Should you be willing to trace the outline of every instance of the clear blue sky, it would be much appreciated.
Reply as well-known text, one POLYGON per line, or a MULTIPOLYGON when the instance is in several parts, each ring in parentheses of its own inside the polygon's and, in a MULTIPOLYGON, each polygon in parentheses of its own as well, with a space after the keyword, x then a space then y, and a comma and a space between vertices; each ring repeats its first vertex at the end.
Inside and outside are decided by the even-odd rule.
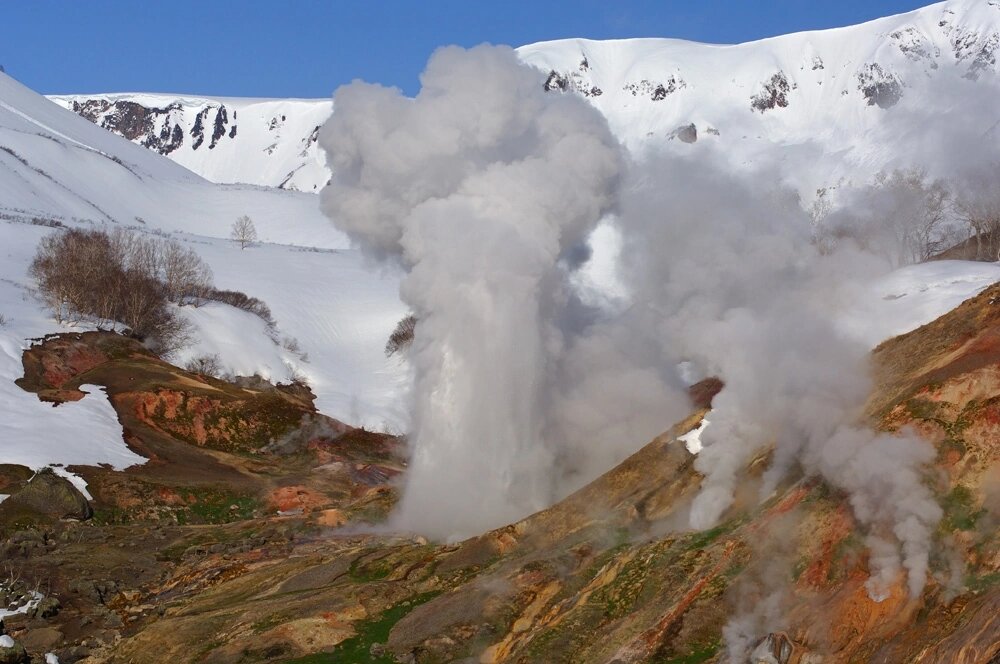
POLYGON ((411 95, 418 89, 418 75, 431 52, 438 46, 452 44, 470 46, 485 42, 519 45, 556 38, 672 37, 719 43, 741 42, 796 31, 842 26, 917 8, 929 2, 917 0, 703 0, 618 1, 614 0, 427 0, 423 2, 361 2, 306 0, 231 1, 219 0, 4 0, 0 6, 3 38, 0 42, 0 62, 11 75, 43 94, 125 91, 179 92, 217 96, 326 97, 339 85, 357 78, 399 87, 411 95))

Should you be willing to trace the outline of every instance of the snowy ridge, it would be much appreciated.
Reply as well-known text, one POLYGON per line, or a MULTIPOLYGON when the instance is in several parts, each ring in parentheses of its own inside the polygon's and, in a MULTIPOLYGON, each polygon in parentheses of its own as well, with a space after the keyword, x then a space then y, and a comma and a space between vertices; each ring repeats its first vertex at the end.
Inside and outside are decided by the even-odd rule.
POLYGON ((104 128, 169 158, 213 182, 253 184, 314 193, 325 184, 329 176, 324 155, 316 146, 317 129, 332 112, 332 101, 300 99, 208 98, 194 96, 139 93, 51 96, 53 101, 104 128))
POLYGON ((871 174, 896 160, 918 159, 899 138, 909 131, 926 131, 930 122, 943 128, 960 115, 985 134, 1000 118, 1000 112, 968 113, 968 99, 953 95, 956 86, 980 92, 985 100, 999 101, 996 60, 1000 47, 1000 3, 992 0, 955 0, 846 28, 792 34, 738 45, 713 45, 670 39, 639 39, 607 41, 576 39, 544 42, 519 48, 520 57, 548 74, 547 89, 583 95, 606 116, 613 131, 634 151, 656 146, 682 151, 714 148, 725 151, 734 165, 777 165, 806 193, 846 177, 871 174))
MULTIPOLYGON (((543 71, 549 91, 582 94, 606 116, 613 131, 633 152, 653 147, 683 151, 720 150, 737 166, 776 167, 809 200, 816 190, 846 180, 862 181, 896 161, 907 167, 915 161, 933 171, 932 157, 906 151, 929 126, 947 130, 961 116, 969 129, 985 135, 1000 119, 1000 97, 996 62, 1000 47, 1000 3, 995 0, 951 0, 914 11, 844 28, 798 33, 737 45, 717 45, 658 38, 599 41, 577 39, 543 42, 518 48, 521 59, 543 71), (977 107, 975 117, 969 117, 969 104, 977 107)), ((332 101, 207 98, 143 93, 54 96, 54 100, 110 130, 157 151, 212 181, 251 183, 314 192, 323 186, 329 175, 311 137, 332 110, 332 101)))

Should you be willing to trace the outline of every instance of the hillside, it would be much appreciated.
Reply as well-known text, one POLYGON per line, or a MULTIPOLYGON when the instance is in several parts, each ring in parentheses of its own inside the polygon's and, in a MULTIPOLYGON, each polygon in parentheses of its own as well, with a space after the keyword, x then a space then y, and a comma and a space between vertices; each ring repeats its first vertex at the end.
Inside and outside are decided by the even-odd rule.
MULTIPOLYGON (((931 435, 939 453, 931 483, 945 516, 935 537, 929 585, 921 597, 908 599, 901 575, 881 603, 870 599, 865 587, 871 561, 845 495, 812 477, 790 477, 766 503, 742 500, 709 532, 689 532, 682 514, 700 484, 691 453, 677 439, 708 411, 701 409, 600 478, 563 501, 515 524, 451 545, 429 544, 419 538, 327 530, 344 519, 369 518, 394 500, 383 478, 399 466, 386 443, 345 434, 311 439, 307 447, 232 456, 234 440, 210 436, 207 448, 184 448, 184 417, 146 407, 137 421, 129 404, 177 391, 232 409, 239 399, 263 398, 172 369, 136 350, 122 350, 58 385, 48 382, 73 349, 111 350, 108 338, 55 339, 24 355, 29 388, 69 396, 80 382, 103 384, 131 432, 130 444, 160 461, 121 472, 89 470, 98 516, 88 523, 54 522, 35 534, 7 531, 8 563, 26 580, 44 574, 63 607, 55 616, 6 619, 14 635, 32 644, 55 632, 59 656, 91 662, 238 661, 340 662, 350 661, 609 662, 849 662, 989 664, 1000 651, 997 475, 995 347, 999 287, 993 287, 928 325, 880 345, 872 357, 880 385, 871 396, 872 423, 889 430, 912 424, 931 435), (123 545, 131 552, 129 564, 112 553, 123 545)), ((765 456, 740 471, 747 498, 760 475, 765 456)), ((277 397, 282 409, 309 409, 290 393, 277 397)))
MULTIPOLYGON (((27 269, 40 238, 61 228, 129 228, 141 234, 170 237, 195 250, 210 265, 218 288, 245 292, 266 302, 277 320, 277 330, 271 335, 260 321, 230 307, 181 308, 196 327, 195 343, 174 360, 181 363, 202 354, 220 354, 225 371, 246 375, 256 373, 275 381, 288 381, 297 375, 305 377, 315 388, 320 409, 332 416, 378 428, 401 425, 403 418, 396 400, 406 369, 383 356, 383 342, 404 312, 396 293, 396 281, 390 273, 371 274, 359 252, 347 249, 347 241, 320 212, 314 195, 246 185, 218 185, 205 180, 165 158, 106 131, 45 99, 7 76, 0 73, 0 248, 0 311, 6 320, 0 334, 12 356, 30 339, 61 330, 31 296, 27 269), (231 225, 241 214, 252 217, 260 244, 243 252, 229 240, 231 225)), ((6 382, 19 374, 3 373, 6 382)))

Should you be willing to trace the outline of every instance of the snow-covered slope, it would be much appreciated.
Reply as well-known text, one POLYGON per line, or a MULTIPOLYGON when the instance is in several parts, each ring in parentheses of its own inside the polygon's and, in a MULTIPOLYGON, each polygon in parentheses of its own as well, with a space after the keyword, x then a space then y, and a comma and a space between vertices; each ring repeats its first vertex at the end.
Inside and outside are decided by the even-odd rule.
POLYGON ((717 148, 735 165, 776 166, 806 194, 845 178, 866 176, 895 162, 916 161, 934 172, 938 155, 921 152, 927 131, 946 135, 961 130, 996 141, 989 133, 1000 119, 1000 96, 996 62, 1000 46, 1000 3, 995 0, 951 0, 908 13, 845 28, 794 34, 738 45, 712 45, 669 39, 638 39, 614 41, 566 40, 539 43, 519 48, 520 56, 548 74, 547 89, 583 95, 607 117, 613 130, 632 150, 664 146, 685 152, 717 148))
MULTIPOLYGON (((953 165, 921 140, 930 128, 941 134, 959 131, 997 141, 1000 101, 996 61, 1000 48, 1000 3, 996 0, 951 0, 908 13, 845 28, 794 34, 738 45, 712 45, 672 39, 636 39, 605 41, 575 39, 537 43, 519 48, 521 57, 547 74, 547 89, 582 94, 606 116, 614 132, 634 151, 654 146, 689 152, 716 148, 736 166, 776 167, 809 200, 816 190, 843 181, 862 182, 879 170, 894 165, 947 169, 953 165)), ((314 131, 333 109, 329 100, 272 100, 206 99, 166 95, 120 94, 53 97, 58 103, 217 182, 246 182, 316 192, 329 178, 322 157, 316 151, 314 131)))
POLYGON ((52 100, 106 129, 169 158, 211 181, 221 183, 245 183, 315 193, 325 184, 329 176, 324 155, 316 143, 319 126, 329 117, 333 106, 331 100, 285 99, 209 98, 180 95, 122 93, 108 94, 53 96, 52 100))
MULTIPOLYGON (((317 407, 330 416, 375 428, 403 426, 398 397, 406 369, 395 359, 387 360, 383 354, 384 341, 405 312, 398 298, 396 277, 365 270, 362 256, 350 249, 344 236, 320 213, 315 195, 254 186, 213 184, 165 158, 106 131, 0 74, 0 313, 7 322, 0 329, 0 340, 13 355, 32 337, 60 330, 29 294, 28 266, 40 238, 58 227, 128 226, 142 232, 168 235, 192 247, 212 266, 218 288, 243 291, 268 303, 277 321, 277 334, 269 335, 262 322, 235 308, 219 305, 184 312, 199 331, 197 342, 177 359, 200 354, 219 354, 226 370, 236 373, 259 373, 278 382, 305 375, 317 394, 317 407), (232 222, 245 213, 253 219, 262 243, 243 251, 228 239, 232 222)), ((12 382, 18 362, 4 363, 0 382, 12 382)), ((0 410, 18 409, 0 393, 0 410)), ((0 435, 0 461, 5 441, 0 435)))

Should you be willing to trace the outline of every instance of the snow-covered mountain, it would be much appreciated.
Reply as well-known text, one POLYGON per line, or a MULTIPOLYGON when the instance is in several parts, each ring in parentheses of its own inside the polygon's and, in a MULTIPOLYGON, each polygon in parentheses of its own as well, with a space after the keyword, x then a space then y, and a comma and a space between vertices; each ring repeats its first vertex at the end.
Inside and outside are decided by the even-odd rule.
MULTIPOLYGON (((927 154, 922 138, 930 128, 942 135, 959 130, 997 140, 993 127, 1000 121, 997 63, 1000 47, 1000 0, 950 0, 915 11, 844 28, 787 35, 739 45, 712 45, 672 39, 587 40, 579 39, 544 42, 519 48, 522 59, 544 71, 547 90, 582 94, 606 116, 614 132, 634 151, 656 145, 682 151, 718 150, 733 164, 777 168, 805 195, 845 179, 862 180, 893 163, 928 166, 933 171, 940 154, 927 154)), ((244 182, 309 191, 320 189, 329 175, 316 151, 314 130, 333 109, 330 101, 201 99, 174 96, 125 94, 54 97, 56 101, 106 128, 157 151, 215 182, 244 182)))
POLYGON ((937 155, 921 152, 926 134, 936 132, 941 136, 963 132, 997 141, 993 128, 1000 119, 997 55, 1000 51, 1000 3, 996 0, 951 0, 914 11, 845 28, 798 33, 737 45, 712 45, 669 39, 598 41, 578 39, 538 43, 518 49, 522 59, 547 73, 546 89, 583 95, 608 118, 612 130, 634 151, 657 145, 687 152, 715 148, 734 164, 780 167, 806 193, 852 175, 869 174, 894 163, 934 168, 937 155))
POLYGON ((125 93, 109 94, 52 96, 53 101, 104 128, 169 158, 211 181, 221 183, 246 183, 306 192, 317 192, 329 178, 324 156, 316 144, 319 126, 329 117, 333 106, 331 100, 285 99, 207 98, 179 95, 125 93))

